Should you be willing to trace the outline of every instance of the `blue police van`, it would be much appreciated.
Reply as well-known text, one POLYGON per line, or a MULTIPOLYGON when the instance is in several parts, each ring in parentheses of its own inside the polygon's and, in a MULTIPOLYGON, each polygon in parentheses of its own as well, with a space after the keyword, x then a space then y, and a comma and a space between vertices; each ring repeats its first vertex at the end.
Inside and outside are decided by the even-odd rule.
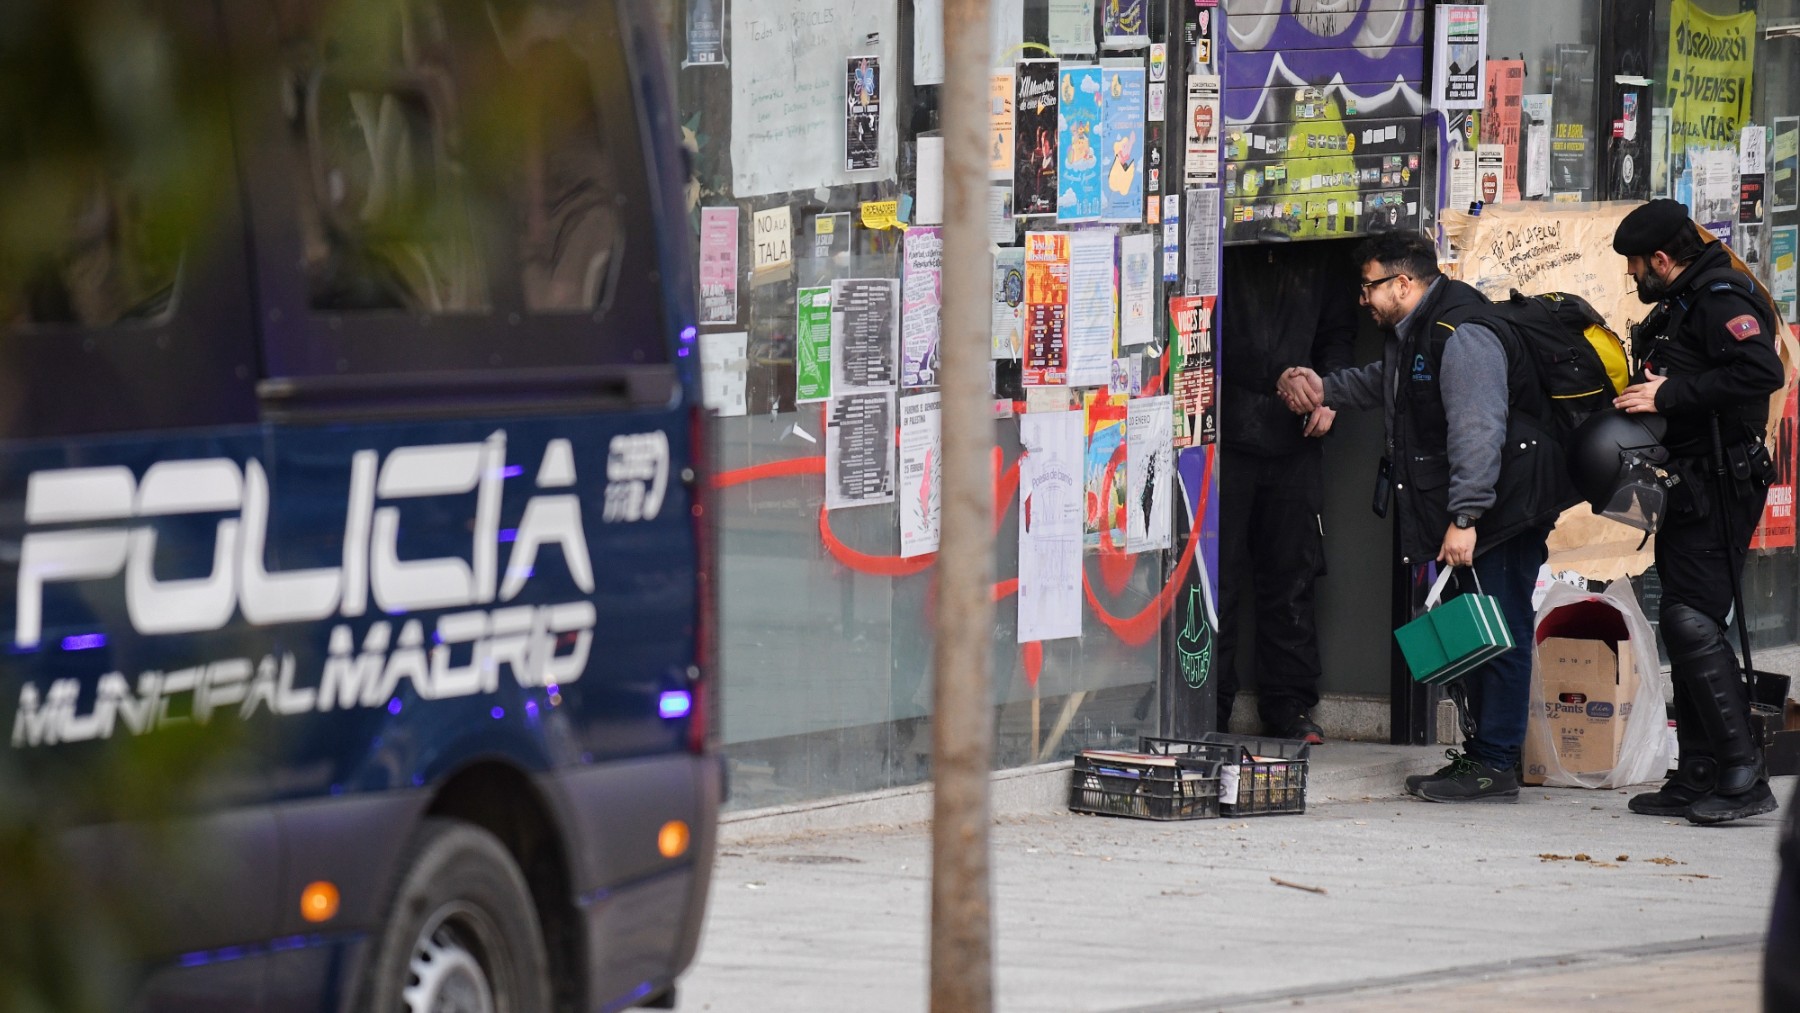
MULTIPOLYGON (((46 253, 0 281, 0 766, 31 783, 182 736, 214 751, 171 811, 131 816, 91 807, 55 830, 63 859, 133 898, 148 942, 128 954, 133 1009, 185 1011, 565 1011, 670 1005, 703 921, 722 786, 712 714, 710 549, 681 149, 658 21, 641 0, 172 0, 150 3, 74 76, 92 81, 97 172, 51 186, 46 253), (129 115, 185 102, 190 180, 156 178, 171 138, 144 141, 129 115)), ((51 150, 67 119, 26 125, 51 150)))

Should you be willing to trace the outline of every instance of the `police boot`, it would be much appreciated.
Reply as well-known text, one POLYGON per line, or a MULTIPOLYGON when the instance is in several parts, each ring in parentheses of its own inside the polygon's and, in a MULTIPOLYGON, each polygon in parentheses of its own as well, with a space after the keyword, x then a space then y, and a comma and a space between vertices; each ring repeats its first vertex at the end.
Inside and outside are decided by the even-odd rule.
POLYGON ((1691 671, 1685 674, 1694 681, 1695 703, 1718 765, 1712 791, 1692 803, 1686 814, 1688 821, 1702 825, 1728 822, 1774 811, 1778 806, 1768 784, 1760 747, 1751 720, 1748 688, 1739 674, 1735 656, 1722 644, 1720 649, 1694 661, 1691 671))
POLYGON ((1634 795, 1627 804, 1633 813, 1656 816, 1684 816, 1692 804, 1712 791, 1716 774, 1716 763, 1699 715, 1693 690, 1688 680, 1676 679, 1673 692, 1679 753, 1676 773, 1657 791, 1634 795))

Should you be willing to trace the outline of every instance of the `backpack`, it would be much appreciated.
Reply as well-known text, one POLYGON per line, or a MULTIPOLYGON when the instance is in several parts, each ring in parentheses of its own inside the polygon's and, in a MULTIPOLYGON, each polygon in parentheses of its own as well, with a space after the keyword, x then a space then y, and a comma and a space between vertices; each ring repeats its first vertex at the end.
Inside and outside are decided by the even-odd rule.
POLYGON ((1559 436, 1567 436, 1591 413, 1611 407, 1614 398, 1629 384, 1629 365, 1623 342, 1606 324, 1603 317, 1581 296, 1559 292, 1528 296, 1514 289, 1506 301, 1489 303, 1465 317, 1487 325, 1505 324, 1530 359, 1550 405, 1550 416, 1559 436))

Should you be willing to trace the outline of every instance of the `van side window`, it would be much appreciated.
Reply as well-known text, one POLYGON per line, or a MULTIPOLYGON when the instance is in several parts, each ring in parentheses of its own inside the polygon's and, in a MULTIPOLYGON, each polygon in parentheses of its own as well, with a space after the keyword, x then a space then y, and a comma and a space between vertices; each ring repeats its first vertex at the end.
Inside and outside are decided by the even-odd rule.
POLYGON ((401 310, 439 314, 483 312, 490 308, 487 275, 470 208, 468 171, 453 141, 455 95, 444 63, 443 26, 430 5, 410 5, 393 20, 359 26, 374 36, 351 47, 332 37, 321 46, 326 55, 305 84, 302 123, 308 157, 298 203, 311 306, 322 311, 401 310))
POLYGON ((520 268, 526 306, 532 312, 601 310, 603 299, 615 290, 626 235, 618 206, 623 197, 604 119, 592 96, 594 83, 579 55, 559 40, 534 43, 521 59, 530 76, 528 88, 532 98, 521 156, 520 268))
POLYGON ((473 374, 496 379, 509 370, 637 366, 670 362, 653 188, 618 11, 606 0, 377 0, 352 14, 284 17, 282 80, 263 102, 280 95, 279 136, 259 145, 250 183, 258 206, 265 315, 280 323, 264 332, 267 376, 473 374))

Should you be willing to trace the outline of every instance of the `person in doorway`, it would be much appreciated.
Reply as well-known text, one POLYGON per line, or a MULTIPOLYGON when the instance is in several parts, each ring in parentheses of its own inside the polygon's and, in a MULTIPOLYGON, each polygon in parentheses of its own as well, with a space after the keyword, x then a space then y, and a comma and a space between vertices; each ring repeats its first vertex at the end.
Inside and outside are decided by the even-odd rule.
POLYGON ((1518 764, 1526 730, 1534 614, 1530 601, 1555 517, 1576 498, 1566 476, 1561 448, 1552 437, 1549 400, 1514 335, 1479 322, 1487 300, 1471 286, 1441 276, 1431 239, 1418 232, 1396 231, 1375 234, 1356 249, 1363 295, 1376 323, 1389 331, 1383 361, 1325 376, 1303 367, 1285 372, 1278 387, 1292 411, 1310 412, 1321 404, 1333 409, 1383 407, 1388 447, 1378 477, 1376 511, 1385 516, 1390 496, 1398 507, 1398 540, 1403 564, 1473 567, 1476 582, 1458 575, 1457 593, 1479 589, 1497 599, 1516 646, 1463 677, 1468 700, 1464 752, 1449 751, 1450 763, 1435 773, 1407 778, 1407 791, 1432 802, 1516 802, 1519 794, 1518 764))
POLYGON ((1239 684, 1236 666, 1245 599, 1254 600, 1257 708, 1264 734, 1322 744, 1324 736, 1309 712, 1318 704, 1321 667, 1314 605, 1316 579, 1324 573, 1322 437, 1330 430, 1335 413, 1322 405, 1298 421, 1276 393, 1277 381, 1289 367, 1306 365, 1323 374, 1351 366, 1356 332, 1356 291, 1337 242, 1227 248, 1223 273, 1220 431, 1220 599, 1218 728, 1228 729, 1239 684))
POLYGON ((1750 694, 1724 632, 1774 467, 1762 440, 1770 395, 1784 385, 1784 372, 1776 350, 1774 311, 1718 241, 1704 242, 1681 203, 1661 198, 1634 209, 1617 228, 1612 247, 1625 258, 1641 300, 1657 306, 1634 334, 1633 347, 1642 369, 1614 404, 1629 413, 1658 413, 1666 419, 1667 470, 1680 477, 1655 540, 1655 561, 1661 580, 1660 631, 1671 662, 1680 755, 1676 774, 1658 791, 1632 797, 1628 808, 1643 815, 1683 816, 1698 824, 1722 823, 1772 811, 1777 807, 1762 764, 1760 743, 1751 723, 1750 694), (1726 474, 1718 476, 1721 453, 1726 474))

